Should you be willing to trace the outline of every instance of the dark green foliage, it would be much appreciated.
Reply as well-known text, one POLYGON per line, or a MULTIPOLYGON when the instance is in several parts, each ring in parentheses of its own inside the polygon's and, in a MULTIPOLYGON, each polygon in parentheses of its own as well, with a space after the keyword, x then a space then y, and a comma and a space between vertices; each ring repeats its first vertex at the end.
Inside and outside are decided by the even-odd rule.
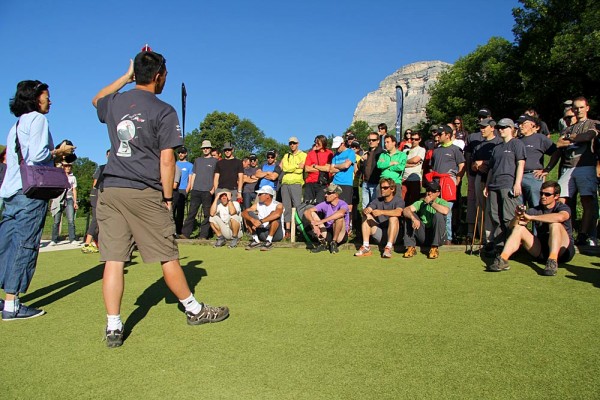
POLYGON ((367 137, 371 132, 377 132, 377 127, 373 128, 369 126, 367 122, 359 120, 353 123, 347 130, 352 131, 358 141, 360 142, 361 146, 365 146, 367 137))
POLYGON ((77 194, 80 213, 82 211, 86 213, 90 211, 90 204, 89 197, 93 182, 93 175, 98 165, 86 157, 79 157, 73 164, 73 173, 77 180, 77 194))

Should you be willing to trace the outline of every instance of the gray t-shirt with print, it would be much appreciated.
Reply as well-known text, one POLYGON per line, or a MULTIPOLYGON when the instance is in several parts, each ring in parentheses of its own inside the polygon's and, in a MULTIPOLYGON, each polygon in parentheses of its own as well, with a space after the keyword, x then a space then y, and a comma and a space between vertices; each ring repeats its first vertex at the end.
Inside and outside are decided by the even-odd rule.
POLYGON ((515 182, 518 161, 526 159, 525 145, 519 139, 512 139, 508 142, 499 144, 494 147, 489 163, 489 174, 491 174, 488 180, 488 186, 490 190, 507 189, 511 189, 515 182))
POLYGON ((520 139, 525 146, 527 159, 525 165, 525 171, 538 170, 543 169, 543 160, 544 154, 551 155, 557 148, 555 144, 546 135, 539 133, 533 133, 532 135, 526 136, 522 136, 520 139))

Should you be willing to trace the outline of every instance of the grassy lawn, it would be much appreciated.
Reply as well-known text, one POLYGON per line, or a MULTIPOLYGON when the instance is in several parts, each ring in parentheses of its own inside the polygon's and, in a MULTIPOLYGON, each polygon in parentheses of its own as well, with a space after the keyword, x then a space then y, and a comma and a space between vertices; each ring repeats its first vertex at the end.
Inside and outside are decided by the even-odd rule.
POLYGON ((427 260, 423 253, 409 261, 396 254, 392 260, 354 258, 349 248, 337 255, 308 253, 302 249, 280 248, 267 252, 221 249, 192 245, 180 245, 182 264, 198 298, 210 304, 229 304, 232 317, 219 324, 188 327, 174 297, 168 294, 158 264, 144 265, 139 255, 127 269, 122 315, 130 334, 122 348, 108 349, 101 341, 105 318, 101 292, 102 267, 96 255, 85 255, 76 250, 42 253, 30 292, 22 298, 29 305, 43 307, 49 314, 35 320, 0 324, 0 352, 5 360, 0 370, 0 392, 3 399, 59 398, 298 399, 465 399, 530 399, 597 398, 600 381, 600 259, 579 254, 554 277, 539 276, 542 265, 513 261, 509 272, 487 274, 480 258, 443 249, 439 260, 427 260))

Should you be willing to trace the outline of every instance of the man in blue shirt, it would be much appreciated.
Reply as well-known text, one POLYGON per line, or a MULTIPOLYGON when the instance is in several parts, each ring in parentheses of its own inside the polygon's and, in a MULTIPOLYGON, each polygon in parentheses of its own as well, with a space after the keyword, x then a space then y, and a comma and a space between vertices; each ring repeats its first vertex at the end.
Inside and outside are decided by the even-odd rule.
POLYGON ((184 146, 180 146, 177 150, 179 160, 176 163, 177 167, 181 170, 181 177, 177 192, 174 191, 174 202, 173 213, 177 234, 181 236, 187 197, 187 195, 191 189, 191 182, 189 178, 192 172, 193 164, 187 160, 187 150, 184 146))

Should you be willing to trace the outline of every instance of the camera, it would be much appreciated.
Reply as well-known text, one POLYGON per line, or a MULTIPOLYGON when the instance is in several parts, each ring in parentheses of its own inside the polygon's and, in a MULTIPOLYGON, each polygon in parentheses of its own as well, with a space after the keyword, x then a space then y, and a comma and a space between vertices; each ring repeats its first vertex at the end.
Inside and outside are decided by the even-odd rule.
MULTIPOLYGON (((68 155, 64 157, 64 162, 71 164, 72 163, 78 159, 76 158, 78 158, 74 152, 73 153, 68 155)), ((73 144, 70 140, 64 139, 66 140, 62 140, 59 144, 55 146, 55 149, 58 149, 64 144, 71 146, 75 146, 73 144)))
POLYGON ((524 214, 526 210, 526 206, 522 204, 517 206, 515 211, 517 215, 522 215, 524 214))

